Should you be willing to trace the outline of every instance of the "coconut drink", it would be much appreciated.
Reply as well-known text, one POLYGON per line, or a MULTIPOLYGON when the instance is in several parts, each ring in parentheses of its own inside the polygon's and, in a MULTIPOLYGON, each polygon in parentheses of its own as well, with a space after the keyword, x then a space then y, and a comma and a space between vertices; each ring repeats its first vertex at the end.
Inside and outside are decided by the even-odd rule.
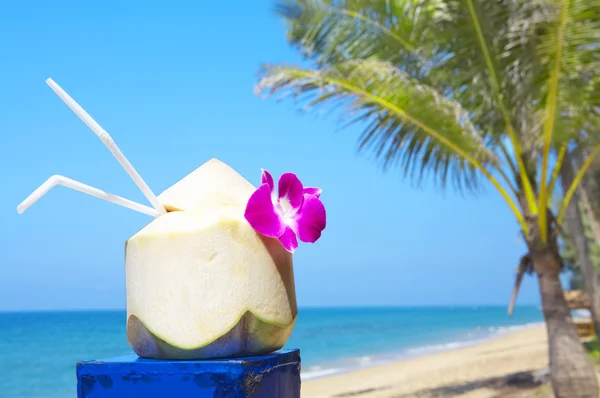
POLYGON ((110 136, 63 90, 49 78, 48 83, 73 111, 94 131, 125 169, 151 203, 152 208, 61 176, 52 176, 16 208, 20 214, 56 185, 62 185, 149 215, 155 218, 127 240, 125 246, 125 263, 127 310, 126 336, 131 348, 140 357, 163 359, 198 359, 266 354, 282 348, 292 332, 297 316, 293 266, 293 254, 298 246, 298 241, 315 242, 326 227, 326 212, 320 199, 321 189, 304 186, 294 173, 284 173, 277 182, 267 170, 262 170, 257 188, 227 164, 212 158, 156 197, 120 151, 110 136))
POLYGON ((256 188, 226 164, 212 159, 157 197, 169 212, 157 218, 129 239, 126 244, 127 338, 135 351, 139 356, 161 358, 198 358, 267 353, 282 347, 292 331, 297 314, 292 261, 292 254, 275 238, 262 235, 256 232, 244 216, 246 207, 256 188))

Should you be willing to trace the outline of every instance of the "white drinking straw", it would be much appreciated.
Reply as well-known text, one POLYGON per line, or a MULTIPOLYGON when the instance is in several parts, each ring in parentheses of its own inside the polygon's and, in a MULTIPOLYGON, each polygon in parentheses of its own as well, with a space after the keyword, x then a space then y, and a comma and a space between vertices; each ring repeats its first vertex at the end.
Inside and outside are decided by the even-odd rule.
POLYGON ((21 214, 36 202, 56 185, 61 185, 78 191, 110 202, 157 218, 159 214, 155 209, 106 192, 60 175, 54 175, 41 185, 20 204, 17 208, 18 213, 21 214))
POLYGON ((157 211, 159 215, 165 214, 166 210, 160 203, 157 198, 142 178, 119 149, 112 138, 93 118, 58 85, 50 78, 45 81, 77 116, 94 132, 111 152, 139 188, 157 211))

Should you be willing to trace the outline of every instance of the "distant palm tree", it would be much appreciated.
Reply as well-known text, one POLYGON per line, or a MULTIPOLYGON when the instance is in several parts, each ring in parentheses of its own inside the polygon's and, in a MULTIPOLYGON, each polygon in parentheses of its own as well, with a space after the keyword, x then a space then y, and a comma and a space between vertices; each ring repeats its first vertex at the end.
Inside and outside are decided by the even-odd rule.
MULTIPOLYGON (((582 204, 582 206, 590 216, 590 223, 596 244, 600 245, 600 157, 596 157, 593 162, 579 187, 582 204)), ((575 168, 585 161, 588 156, 584 150, 576 152, 577 158, 573 161, 575 168)), ((596 111, 600 112, 600 108, 596 111)))
MULTIPOLYGON (((572 253, 576 259, 578 275, 583 277, 581 281, 589 297, 589 308, 597 337, 600 337, 600 283, 595 263, 597 259, 594 252, 599 242, 595 241, 599 238, 594 234, 598 229, 594 212, 595 207, 589 201, 587 193, 589 186, 589 178, 585 177, 573 196, 565 213, 565 227, 562 232, 569 231, 564 240, 573 245, 575 249, 572 253), (592 232, 590 237, 588 230, 592 232)), ((564 158, 560 173, 563 190, 567 192, 574 180, 576 164, 568 153, 564 158)), ((567 253, 563 254, 563 262, 572 267, 574 262, 568 258, 564 255, 569 253, 567 249, 567 253)), ((594 168, 590 168, 587 177, 593 175, 594 168)))
POLYGON ((598 152, 600 118, 597 111, 600 99, 600 0, 289 0, 278 4, 278 10, 286 22, 288 39, 311 66, 265 65, 256 93, 290 95, 308 106, 342 106, 341 116, 365 128, 360 140, 360 147, 374 152, 385 168, 398 167, 418 181, 430 176, 444 188, 450 181, 459 190, 479 189, 483 180, 489 182, 507 203, 518 222, 528 249, 523 263, 537 274, 549 339, 550 367, 555 395, 559 398, 598 398, 598 386, 592 364, 584 352, 565 301, 559 277, 562 266, 557 246, 558 226, 564 217, 566 207, 583 175, 598 152), (590 155, 575 176, 556 217, 549 207, 565 154, 583 146, 590 155))
MULTIPOLYGON (((581 250, 577 248, 575 240, 581 238, 573 235, 584 235, 587 245, 587 250, 593 267, 600 282, 600 277, 598 274, 600 271, 600 246, 596 242, 592 227, 591 215, 583 209, 583 206, 578 206, 574 208, 579 212, 578 216, 583 228, 583 233, 579 232, 573 232, 571 224, 569 222, 569 211, 566 211, 565 222, 562 229, 562 233, 560 243, 560 251, 563 262, 569 272, 569 289, 574 290, 581 290, 586 288, 582 270, 581 250)), ((575 198, 570 202, 570 206, 577 204, 575 198)))

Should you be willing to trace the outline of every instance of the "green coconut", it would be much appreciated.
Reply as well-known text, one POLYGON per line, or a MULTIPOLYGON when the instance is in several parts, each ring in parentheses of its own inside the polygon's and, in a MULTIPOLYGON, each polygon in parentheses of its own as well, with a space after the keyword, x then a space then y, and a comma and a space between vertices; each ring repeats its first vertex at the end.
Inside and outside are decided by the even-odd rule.
POLYGON ((213 158, 160 195, 159 200, 170 212, 157 218, 129 239, 126 246, 127 338, 134 351, 141 357, 168 359, 195 359, 263 354, 277 350, 283 346, 291 334, 297 314, 292 257, 277 240, 257 234, 244 217, 245 204, 256 188, 226 164, 213 158))

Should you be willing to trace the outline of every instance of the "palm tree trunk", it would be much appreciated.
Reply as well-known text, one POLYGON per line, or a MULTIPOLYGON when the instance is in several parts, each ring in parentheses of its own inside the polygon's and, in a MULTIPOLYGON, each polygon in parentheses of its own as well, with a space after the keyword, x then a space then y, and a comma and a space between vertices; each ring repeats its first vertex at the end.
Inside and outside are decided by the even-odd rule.
POLYGON ((561 268, 561 262, 557 251, 550 246, 536 250, 532 254, 533 265, 538 278, 542 302, 543 312, 545 318, 549 342, 549 349, 550 369, 553 389, 556 398, 598 398, 599 394, 598 385, 593 364, 584 349, 570 315, 570 311, 567 305, 559 277, 561 268))
MULTIPOLYGON (((598 275, 591 258, 591 254, 588 240, 585 234, 585 228, 582 219, 582 210, 579 205, 579 196, 577 191, 569 204, 566 213, 566 220, 568 229, 576 250, 577 261, 579 265, 583 279, 585 288, 590 300, 590 310, 596 334, 600 339, 600 289, 598 275)), ((574 177, 574 169, 572 161, 569 157, 565 157, 561 170, 561 182, 565 192, 570 186, 574 177)))
MULTIPOLYGON (((600 211, 597 200, 592 204, 592 198, 597 198, 600 191, 598 185, 598 170, 600 165, 596 159, 579 186, 578 191, 581 195, 581 203, 583 204, 585 212, 589 215, 590 223, 596 245, 600 245, 600 211)), ((576 151, 573 161, 575 168, 579 168, 589 154, 584 150, 576 151)))
POLYGON ((593 233, 596 244, 600 245, 600 225, 599 218, 600 216, 595 209, 590 200, 589 189, 585 184, 580 185, 581 200, 585 211, 589 216, 591 228, 593 233))

